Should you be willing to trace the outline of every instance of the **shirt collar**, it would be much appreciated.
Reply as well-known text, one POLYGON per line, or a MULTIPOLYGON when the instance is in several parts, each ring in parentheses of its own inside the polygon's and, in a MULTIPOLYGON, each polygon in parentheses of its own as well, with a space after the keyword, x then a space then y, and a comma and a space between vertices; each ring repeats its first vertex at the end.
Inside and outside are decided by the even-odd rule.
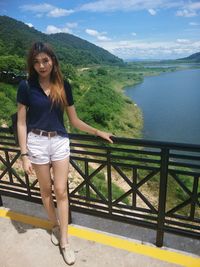
POLYGON ((38 79, 30 79, 29 77, 28 81, 30 85, 31 86, 41 88, 40 84, 39 83, 38 79))

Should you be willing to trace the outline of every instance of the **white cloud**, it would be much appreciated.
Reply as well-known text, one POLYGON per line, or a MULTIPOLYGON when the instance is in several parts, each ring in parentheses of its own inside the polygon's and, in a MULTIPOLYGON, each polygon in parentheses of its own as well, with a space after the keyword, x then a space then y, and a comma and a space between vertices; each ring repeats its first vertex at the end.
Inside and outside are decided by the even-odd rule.
POLYGON ((152 0, 128 0, 124 1, 118 0, 97 0, 95 1, 91 1, 80 6, 79 9, 80 10, 95 12, 104 12, 125 11, 131 11, 144 10, 148 10, 155 15, 155 9, 167 8, 182 7, 184 1, 180 0, 175 1, 173 0, 156 0, 158 1, 152 0))
POLYGON ((52 10, 47 14, 47 16, 52 17, 56 17, 67 16, 73 13, 75 11, 71 10, 69 10, 58 8, 56 8, 52 10))
POLYGON ((98 31, 90 29, 86 29, 86 33, 92 36, 98 36, 99 32, 98 34, 98 31))
POLYGON ((36 5, 37 4, 33 5, 35 4, 27 4, 20 7, 21 10, 26 11, 30 11, 36 13, 45 13, 50 11, 55 7, 49 4, 45 3, 44 4, 40 4, 36 5))
POLYGON ((39 4, 26 4, 19 7, 23 11, 29 11, 35 13, 39 17, 46 15, 50 17, 56 17, 67 16, 75 12, 81 11, 98 12, 105 12, 124 11, 128 12, 129 11, 148 10, 151 15, 156 15, 157 11, 156 10, 175 8, 178 8, 178 11, 176 13, 177 16, 190 17, 196 16, 200 8, 200 2, 193 2, 181 0, 173 1, 175 0, 128 0, 124 1, 118 0, 92 0, 86 3, 85 3, 78 7, 74 10, 70 9, 63 9, 47 3, 39 4))
POLYGON ((128 0, 124 1, 118 0, 97 0, 99 1, 95 1, 84 4, 80 7, 81 10, 85 10, 93 12, 99 12, 114 11, 119 10, 124 11, 137 10, 153 8, 158 5, 154 2, 158 2, 159 1, 147 0, 128 0))
POLYGON ((33 27, 33 24, 31 23, 24 23, 30 27, 33 27))
POLYGON ((102 47, 107 50, 119 57, 125 59, 135 58, 148 59, 158 59, 177 58, 194 53, 199 51, 200 44, 200 40, 193 41, 186 39, 178 39, 174 41, 162 42, 153 42, 136 40, 134 41, 127 40, 102 42, 99 41, 94 44, 102 47))
POLYGON ((176 39, 176 41, 177 43, 186 44, 190 43, 191 41, 187 39, 176 39))
POLYGON ((186 17, 192 17, 197 16, 197 13, 195 11, 191 10, 184 9, 182 10, 178 10, 176 13, 177 16, 186 17))
POLYGON ((199 11, 200 11, 200 3, 199 1, 197 2, 189 2, 188 4, 184 4, 181 8, 181 9, 177 11, 176 15, 179 16, 188 17, 192 17, 197 16, 199 11))
POLYGON ((41 17, 44 15, 46 15, 50 17, 56 17, 67 16, 73 13, 74 11, 71 9, 67 10, 67 9, 58 8, 55 6, 45 3, 43 4, 27 4, 19 7, 22 11, 26 11, 30 12, 35 13, 37 17, 41 17))
POLYGON ((98 37, 97 35, 97 39, 101 41, 109 41, 111 39, 109 38, 108 37, 99 35, 98 37))
POLYGON ((70 29, 66 27, 62 28, 59 28, 53 25, 48 25, 45 32, 48 34, 63 33, 71 33, 71 30, 70 29))
POLYGON ((148 11, 152 16, 156 15, 156 11, 153 9, 148 9, 148 11))
POLYGON ((97 40, 102 41, 108 41, 111 39, 106 36, 106 32, 98 32, 97 30, 91 29, 86 29, 85 32, 89 35, 97 38, 97 40))
POLYGON ((198 1, 199 2, 195 2, 191 3, 193 2, 189 3, 188 7, 191 9, 196 10, 200 10, 200 2, 198 1))

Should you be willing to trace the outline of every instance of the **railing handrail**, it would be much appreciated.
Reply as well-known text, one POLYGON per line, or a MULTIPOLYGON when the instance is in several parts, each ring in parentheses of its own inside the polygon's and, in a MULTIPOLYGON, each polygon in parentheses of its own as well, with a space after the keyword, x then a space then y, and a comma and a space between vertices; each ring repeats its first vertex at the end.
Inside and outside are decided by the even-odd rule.
MULTIPOLYGON (((122 137, 112 136, 111 139, 119 144, 138 145, 145 146, 164 147, 169 147, 175 150, 183 149, 190 150, 195 150, 199 151, 200 149, 200 144, 187 143, 177 142, 165 141, 161 141, 149 139, 145 139, 129 138, 130 137, 126 138, 122 137)), ((102 141, 103 140, 99 137, 97 137, 92 135, 86 134, 80 133, 82 134, 74 133, 69 133, 69 137, 74 140, 81 140, 82 136, 84 140, 93 141, 97 140, 97 138, 102 141)), ((0 133, 6 133, 10 134, 11 133, 11 129, 8 127, 0 127, 0 133)))
MULTIPOLYGON (((161 141, 145 139, 128 138, 112 136, 111 139, 115 142, 119 144, 136 145, 144 146, 157 147, 161 148, 164 147, 170 147, 171 149, 178 150, 180 149, 196 151, 200 152, 200 144, 193 144, 177 142, 161 141)), ((77 134, 69 133, 69 137, 74 140, 80 140, 83 136, 84 140, 92 141, 97 140, 94 136, 86 134, 77 134)), ((103 140, 99 137, 98 139, 101 140, 103 140)))

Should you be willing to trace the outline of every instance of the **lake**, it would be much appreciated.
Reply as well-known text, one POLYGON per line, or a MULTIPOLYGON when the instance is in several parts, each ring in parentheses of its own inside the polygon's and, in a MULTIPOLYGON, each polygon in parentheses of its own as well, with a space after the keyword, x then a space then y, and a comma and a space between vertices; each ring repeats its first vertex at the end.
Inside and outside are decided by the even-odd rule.
POLYGON ((189 69, 169 73, 165 73, 157 76, 146 77, 143 83, 125 89, 125 94, 131 98, 141 109, 143 113, 144 120, 143 139, 176 142, 192 144, 200 144, 200 69, 189 69))

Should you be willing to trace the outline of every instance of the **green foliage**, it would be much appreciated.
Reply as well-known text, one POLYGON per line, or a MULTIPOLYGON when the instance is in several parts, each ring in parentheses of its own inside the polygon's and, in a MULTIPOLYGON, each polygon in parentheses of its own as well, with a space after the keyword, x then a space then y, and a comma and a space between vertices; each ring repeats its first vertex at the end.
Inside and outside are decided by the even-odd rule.
POLYGON ((0 119, 1 123, 4 122, 8 123, 9 125, 10 119, 10 115, 16 112, 16 88, 10 85, 2 83, 0 83, 0 119))
POLYGON ((104 86, 100 83, 96 85, 91 87, 87 92, 81 99, 79 103, 77 108, 78 112, 83 120, 91 124, 97 125, 98 124, 104 127, 108 127, 110 122, 120 111, 123 104, 122 98, 112 89, 108 87, 104 86))
POLYGON ((61 70, 63 74, 65 80, 66 79, 75 80, 76 78, 76 71, 72 64, 63 64, 62 62, 61 66, 61 70))
MULTIPOLYGON (((192 191, 193 181, 194 180, 190 178, 192 177, 186 176, 181 176, 181 180, 182 182, 185 186, 187 188, 191 191, 192 191)), ((186 195, 188 198, 188 196, 183 190, 180 185, 177 185, 176 188, 176 195, 178 199, 183 201, 187 200, 185 199, 186 195)))
POLYGON ((13 104, 16 105, 16 87, 14 87, 14 86, 3 83, 0 83, 0 91, 3 95, 4 94, 5 97, 12 101, 13 104))
POLYGON ((8 71, 17 73, 21 71, 24 71, 25 67, 25 64, 24 59, 23 59, 16 55, 8 55, 4 56, 0 56, 0 71, 8 71))
POLYGON ((97 70, 97 74, 100 75, 107 75, 108 73, 106 69, 101 67, 102 68, 98 68, 97 70))

